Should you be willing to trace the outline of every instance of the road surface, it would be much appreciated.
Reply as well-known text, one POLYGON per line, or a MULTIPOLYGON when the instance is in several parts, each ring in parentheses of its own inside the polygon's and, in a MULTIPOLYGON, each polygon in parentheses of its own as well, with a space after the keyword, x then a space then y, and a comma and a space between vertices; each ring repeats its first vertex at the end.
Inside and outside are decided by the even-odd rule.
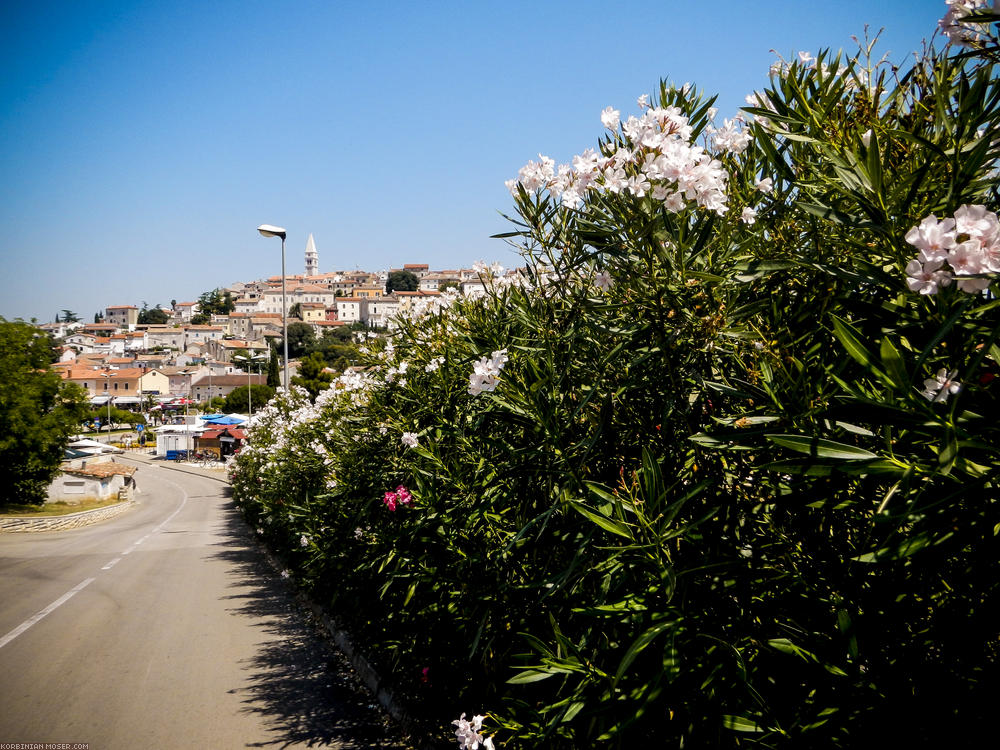
POLYGON ((357 686, 342 658, 320 638, 294 603, 287 585, 266 564, 226 496, 229 487, 218 481, 143 463, 137 474, 139 501, 134 508, 107 523, 70 531, 0 535, 0 743, 89 743, 89 749, 295 747, 390 748, 406 746, 357 686))

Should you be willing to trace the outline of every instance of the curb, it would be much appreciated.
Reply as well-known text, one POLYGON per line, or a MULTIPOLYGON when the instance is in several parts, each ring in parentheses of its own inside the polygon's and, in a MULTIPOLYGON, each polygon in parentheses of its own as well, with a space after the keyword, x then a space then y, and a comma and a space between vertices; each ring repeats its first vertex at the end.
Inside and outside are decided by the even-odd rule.
POLYGON ((133 500, 127 500, 109 506, 57 516, 25 517, 8 517, 0 518, 0 533, 24 533, 69 530, 91 525, 114 518, 133 507, 133 500))

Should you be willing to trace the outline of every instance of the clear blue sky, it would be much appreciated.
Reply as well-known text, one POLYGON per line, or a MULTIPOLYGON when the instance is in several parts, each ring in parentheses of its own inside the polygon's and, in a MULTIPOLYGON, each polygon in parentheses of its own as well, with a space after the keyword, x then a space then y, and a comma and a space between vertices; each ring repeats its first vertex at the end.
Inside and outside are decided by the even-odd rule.
POLYGON ((602 130, 598 113, 608 105, 633 114, 637 95, 653 91, 661 77, 719 93, 720 118, 734 114, 746 94, 765 85, 773 48, 787 57, 799 50, 854 49, 851 35, 885 27, 881 49, 899 61, 930 37, 946 7, 943 0, 867 0, 695 3, 672 0, 451 2, 283 2, 248 0, 3 2, 0 90, 0 316, 51 321, 65 307, 89 320, 107 305, 184 302, 211 288, 280 273, 280 242, 259 237, 254 228, 264 222, 288 228, 288 273, 302 273, 306 237, 314 233, 322 271, 359 267, 371 271, 417 261, 439 268, 467 266, 480 259, 514 265, 518 257, 490 235, 508 229, 498 212, 512 208, 503 182, 540 151, 561 162, 595 144, 602 130))

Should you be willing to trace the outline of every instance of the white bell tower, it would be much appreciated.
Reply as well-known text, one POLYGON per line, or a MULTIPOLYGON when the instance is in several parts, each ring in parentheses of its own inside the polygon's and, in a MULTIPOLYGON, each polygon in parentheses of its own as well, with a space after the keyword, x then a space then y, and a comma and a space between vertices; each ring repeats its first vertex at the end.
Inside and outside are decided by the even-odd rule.
POLYGON ((307 242, 305 252, 305 275, 308 277, 318 275, 319 271, 319 267, 318 254, 312 234, 310 232, 307 242))

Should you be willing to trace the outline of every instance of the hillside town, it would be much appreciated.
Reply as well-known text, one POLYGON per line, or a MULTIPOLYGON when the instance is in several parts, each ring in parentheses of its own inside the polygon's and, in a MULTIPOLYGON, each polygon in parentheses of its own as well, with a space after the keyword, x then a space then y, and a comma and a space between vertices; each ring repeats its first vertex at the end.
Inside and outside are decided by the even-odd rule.
MULTIPOLYGON (((266 384, 266 360, 274 345, 281 343, 283 314, 287 324, 306 324, 318 340, 340 329, 385 329, 395 316, 436 297, 449 288, 468 296, 484 291, 477 269, 433 270, 426 264, 405 264, 402 268, 373 272, 357 270, 321 273, 315 241, 310 233, 305 249, 303 274, 284 276, 284 307, 281 275, 251 282, 237 282, 211 293, 227 301, 230 312, 203 310, 199 301, 182 301, 150 310, 131 304, 110 304, 91 323, 66 320, 38 325, 60 344, 59 361, 53 366, 65 380, 78 384, 86 391, 94 408, 112 407, 154 415, 194 403, 211 405, 214 399, 225 398, 237 388, 266 384), (390 276, 401 272, 415 282, 416 289, 386 291, 390 276)), ((298 362, 291 358, 288 364, 290 374, 296 373, 298 362)))

